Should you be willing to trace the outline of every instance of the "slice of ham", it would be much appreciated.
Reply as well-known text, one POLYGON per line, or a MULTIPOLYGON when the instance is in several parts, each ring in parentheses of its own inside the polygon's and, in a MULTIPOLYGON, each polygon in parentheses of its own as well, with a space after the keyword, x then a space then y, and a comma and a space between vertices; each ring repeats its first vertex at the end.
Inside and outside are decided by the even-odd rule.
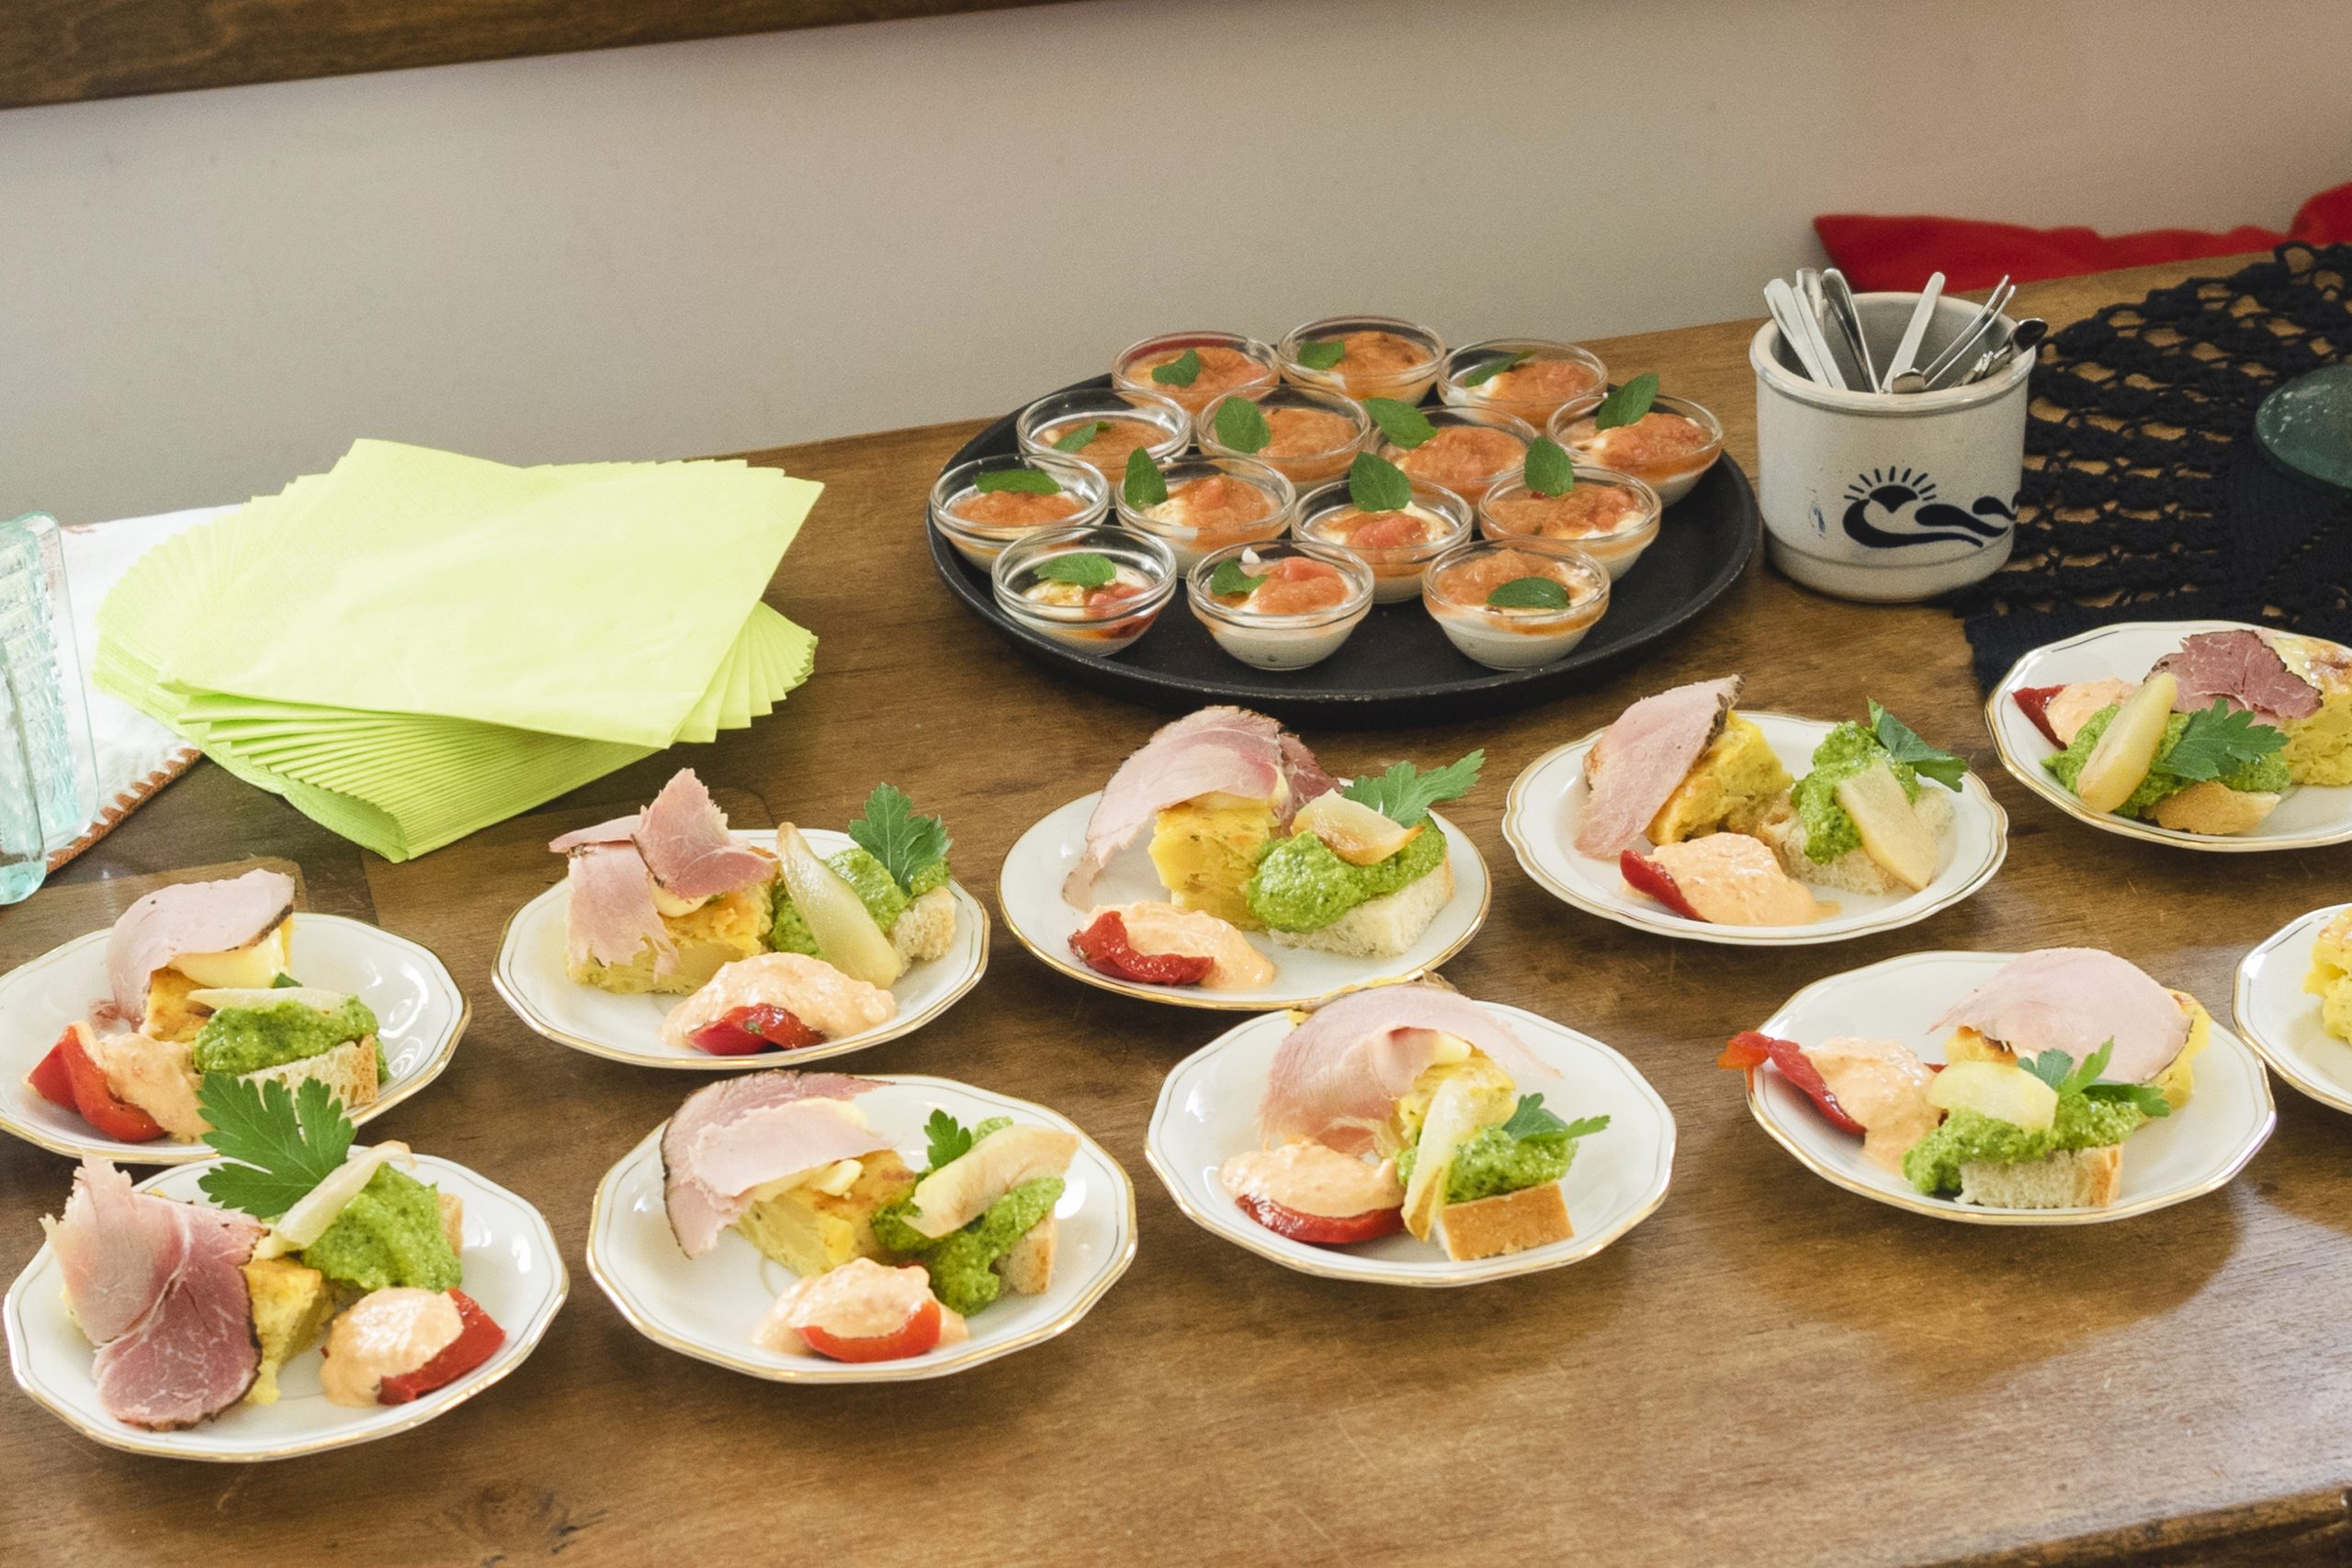
POLYGON ((1317 1010, 1281 1042, 1272 1061, 1260 1112, 1261 1134, 1270 1148, 1305 1138, 1351 1155, 1379 1151, 1380 1134, 1399 1100, 1436 1058, 1442 1033, 1465 1040, 1517 1076, 1555 1076, 1532 1057, 1501 1017, 1481 1004, 1437 986, 1410 984, 1375 987, 1341 996, 1317 1010))
POLYGON ((2153 671, 2171 672, 2178 682, 2176 712, 2199 712, 2219 699, 2233 710, 2245 710, 2273 725, 2309 717, 2319 710, 2323 700, 2317 689, 2290 670, 2271 645, 2254 630, 2236 629, 2192 635, 2177 650, 2157 662, 2153 671))
POLYGON ((1588 790, 1574 842, 1580 854, 1611 860, 1643 841, 1646 828, 1718 732, 1742 691, 1742 677, 1733 676, 1676 687, 1633 703, 1586 753, 1585 770, 1588 790))
POLYGON ((665 974, 676 966, 677 952, 653 901, 652 888, 645 863, 632 843, 594 843, 571 851, 568 865, 567 953, 574 969, 591 959, 611 965, 629 965, 650 942, 655 953, 655 974, 665 974))
POLYGON ((102 1159, 84 1163, 62 1218, 42 1221, 63 1276, 68 1302, 83 1332, 98 1347, 92 1370, 102 1407, 126 1424, 159 1430, 186 1427, 234 1404, 251 1386, 260 1366, 249 1289, 243 1272, 264 1227, 240 1215, 134 1191, 128 1177, 102 1159))
POLYGON ((548 842, 551 852, 571 853, 593 847, 628 844, 635 847, 646 870, 665 890, 682 899, 703 898, 767 881, 774 873, 773 862, 731 836, 724 815, 692 769, 677 772, 643 810, 563 834, 548 842))
POLYGON ((722 1231, 749 1210, 752 1190, 783 1177, 888 1148, 891 1141, 864 1126, 850 1102, 880 1083, 843 1074, 775 1070, 731 1078, 695 1092, 673 1113, 661 1139, 666 1210, 672 1229, 686 1257, 699 1257, 715 1246, 722 1231))
POLYGON ((2101 950, 2064 946, 2021 954, 1959 1001, 1930 1027, 1939 1032, 1966 1025, 2022 1056, 2061 1049, 2079 1064, 2111 1037, 2114 1048, 2102 1076, 2121 1082, 2147 1082, 2171 1064, 2188 1040, 2190 1020, 2173 994, 2131 963, 2101 950))
POLYGON ((1204 708, 1164 726, 1120 765, 1103 789, 1087 825, 1085 848, 1064 883, 1063 896, 1075 908, 1090 908, 1094 880, 1116 852, 1132 841, 1159 811, 1207 794, 1222 792, 1252 798, 1272 798, 1280 787, 1288 785, 1277 825, 1285 827, 1297 807, 1337 785, 1303 742, 1265 716, 1233 706, 1204 708))
POLYGON ((628 843, 631 841, 641 814, 631 814, 562 835, 550 841, 548 847, 551 852, 563 853, 594 845, 628 843))
POLYGON ((146 991, 153 975, 183 955, 235 951, 259 940, 293 912, 295 886, 292 877, 279 872, 259 868, 234 878, 181 884, 154 890, 134 902, 115 923, 107 944, 107 970, 111 1006, 106 1022, 133 1028, 143 1021, 146 991))

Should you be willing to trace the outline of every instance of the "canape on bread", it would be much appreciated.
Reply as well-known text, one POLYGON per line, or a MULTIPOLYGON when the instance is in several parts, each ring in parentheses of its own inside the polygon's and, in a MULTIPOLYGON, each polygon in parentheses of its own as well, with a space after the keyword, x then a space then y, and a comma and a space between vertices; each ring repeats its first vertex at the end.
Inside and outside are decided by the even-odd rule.
POLYGON ((1756 830, 1791 874, 1814 884, 1859 893, 1881 895, 1920 891, 1935 878, 1953 818, 1951 800, 1966 771, 1961 759, 1934 748, 1873 701, 1868 726, 1849 721, 1838 724, 1815 750, 1808 773, 1776 801, 1756 830))
POLYGON ((785 869, 785 886, 778 891, 768 942, 775 950, 820 957, 876 984, 888 984, 897 971, 945 955, 954 942, 956 918, 947 855, 952 843, 942 818, 918 814, 907 795, 886 782, 870 792, 862 814, 847 825, 852 845, 820 860, 789 829, 779 829, 777 849, 785 869), (887 942, 890 953, 885 958, 874 933, 887 942))
POLYGON ((188 999, 191 992, 204 987, 268 987, 288 971, 295 886, 290 875, 258 868, 235 878, 174 885, 149 893, 132 904, 111 928, 106 951, 109 997, 92 1010, 99 1032, 136 1031, 166 1042, 191 1042, 209 1010, 188 999))
POLYGON ((1580 853, 1608 860, 1643 843, 1664 845, 1717 831, 1752 829, 1791 779, 1753 722, 1733 713, 1744 679, 1735 675, 1669 689, 1634 703, 1598 739, 1584 758, 1587 797, 1574 841, 1580 853))
POLYGON ((1277 1047, 1259 1116, 1263 1146, 1232 1156, 1220 1169, 1220 1181, 1251 1220, 1278 1234, 1317 1245, 1346 1245, 1400 1231, 1440 1244, 1454 1260, 1473 1260, 1568 1240, 1574 1233, 1561 1186, 1579 1139, 1605 1128, 1606 1116, 1568 1123, 1544 1109, 1542 1094, 1521 1095, 1513 1073, 1547 1077, 1502 1019, 1479 1004, 1438 986, 1410 982, 1344 993, 1308 1013, 1277 1047))
POLYGON ((621 994, 687 994, 707 983, 724 964, 765 951, 776 864, 774 857, 732 837, 724 814, 691 769, 675 773, 648 806, 637 813, 560 836, 550 842, 550 851, 567 855, 567 972, 580 982, 621 994))
POLYGON ((2328 921, 2314 938, 2310 968, 2302 989, 2321 998, 2323 1025, 2328 1033, 2352 1043, 2352 908, 2346 908, 2328 921))

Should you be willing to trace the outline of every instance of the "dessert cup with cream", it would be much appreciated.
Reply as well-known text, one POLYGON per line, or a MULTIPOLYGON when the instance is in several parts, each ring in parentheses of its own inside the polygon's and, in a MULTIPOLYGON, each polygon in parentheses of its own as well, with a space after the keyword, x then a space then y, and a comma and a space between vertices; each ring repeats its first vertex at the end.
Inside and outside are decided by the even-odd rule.
POLYGON ((1541 431, 1563 407, 1596 406, 1608 386, 1606 367, 1599 357, 1579 345, 1545 340, 1521 338, 1492 340, 1452 351, 1447 356, 1439 393, 1446 405, 1488 409, 1515 415, 1541 431))
POLYGON ((1062 457, 1001 454, 954 464, 934 484, 929 502, 933 524, 971 564, 986 570, 1007 546, 1037 530, 1100 523, 1110 510, 1110 489, 1096 468, 1062 457), (995 477, 1023 469, 1051 480, 1056 489, 1046 492, 1032 481, 1020 488, 984 488, 995 477))
POLYGON ((1125 526, 1161 540, 1173 553, 1180 570, 1189 571, 1203 556, 1228 546, 1275 539, 1288 532, 1296 514, 1297 494, 1288 479, 1269 465, 1248 457, 1193 457, 1161 465, 1160 474, 1168 494, 1163 501, 1139 506, 1130 500, 1123 481, 1114 483, 1117 517, 1125 526))
POLYGON ((1295 539, 1259 545, 1233 545, 1204 557, 1187 574, 1190 606, 1221 648, 1241 662, 1268 671, 1302 670, 1336 653, 1373 607, 1372 570, 1353 556, 1295 539), (1220 579, 1220 568, 1231 568, 1227 579, 1220 579))
POLYGON ((1001 612, 1018 624, 1090 656, 1106 657, 1123 650, 1145 634, 1174 594, 1181 576, 1172 555, 1161 541, 1114 525, 1097 524, 1035 532, 1002 549, 992 570, 993 594, 1001 612), (1107 563, 1109 580, 1090 583, 1085 578, 1101 572, 1107 563))
POLYGON ((1384 604, 1410 600, 1420 593, 1424 570, 1433 558, 1471 535, 1472 516, 1470 506, 1450 490, 1422 481, 1413 481, 1408 505, 1395 511, 1365 511, 1356 503, 1345 480, 1320 486, 1301 497, 1295 536, 1309 544, 1355 556, 1374 574, 1374 602, 1384 604))
POLYGON ((1201 331, 1174 333, 1148 338, 1129 346, 1114 359, 1112 370, 1114 390, 1149 394, 1170 399, 1195 416, 1218 397, 1234 391, 1254 396, 1272 389, 1280 382, 1281 371, 1274 349, 1260 341, 1234 333, 1201 331), (1191 379, 1182 382, 1156 378, 1154 373, 1173 374, 1189 351, 1195 358, 1191 379))
POLYGON ((1577 461, 1633 475, 1649 484, 1668 506, 1685 497, 1722 453, 1724 436, 1719 421, 1707 409, 1687 400, 1659 394, 1641 420, 1605 431, 1596 429, 1594 409, 1564 408, 1550 423, 1548 434, 1575 456, 1577 461))
POLYGON ((1200 450, 1212 457, 1251 457, 1280 471, 1296 486, 1305 487, 1345 476, 1355 454, 1373 441, 1374 426, 1360 403, 1338 392, 1284 384, 1264 393, 1229 393, 1205 405, 1195 423, 1200 450), (1219 423, 1228 402, 1247 400, 1266 423, 1265 444, 1252 452, 1227 442, 1219 423))
POLYGON ((1444 487, 1474 507, 1490 488, 1520 471, 1539 432, 1525 421, 1500 411, 1463 407, 1442 407, 1419 411, 1434 429, 1430 437, 1408 449, 1385 440, 1378 452, 1412 479, 1444 487))
POLYGON ((1663 503, 1656 491, 1636 477, 1598 468, 1577 467, 1573 487, 1559 494, 1540 494, 1531 490, 1522 475, 1496 485, 1480 502, 1477 511, 1479 532, 1487 538, 1508 542, 1529 537, 1556 540, 1579 547, 1602 564, 1612 580, 1620 578, 1657 537, 1663 503))
POLYGON ((1430 564, 1424 581, 1423 604, 1461 653, 1477 663, 1498 670, 1521 670, 1546 665, 1568 654, 1600 619, 1610 600, 1611 581, 1607 570, 1576 545, 1535 537, 1505 540, 1472 539, 1450 549, 1430 564), (1554 584, 1557 592, 1545 600, 1526 594, 1526 603, 1510 603, 1507 588, 1529 578, 1554 584), (1498 592, 1506 594, 1506 604, 1492 603, 1498 592))
POLYGON ((1284 378, 1295 384, 1335 390, 1357 400, 1379 397, 1417 403, 1437 380, 1446 357, 1442 340, 1431 330, 1394 317, 1366 315, 1328 318, 1302 324, 1283 338, 1276 350, 1284 378), (1340 344, 1340 357, 1327 362, 1328 344, 1340 344))
POLYGON ((1185 450, 1191 440, 1191 416, 1174 400, 1152 392, 1121 392, 1111 389, 1091 388, 1057 392, 1028 405, 1014 421, 1018 448, 1026 456, 1063 456, 1094 468, 1112 487, 1120 483, 1130 451, 1143 448, 1158 462, 1166 462, 1185 450), (1062 446, 1084 434, 1086 442, 1074 449, 1062 446))

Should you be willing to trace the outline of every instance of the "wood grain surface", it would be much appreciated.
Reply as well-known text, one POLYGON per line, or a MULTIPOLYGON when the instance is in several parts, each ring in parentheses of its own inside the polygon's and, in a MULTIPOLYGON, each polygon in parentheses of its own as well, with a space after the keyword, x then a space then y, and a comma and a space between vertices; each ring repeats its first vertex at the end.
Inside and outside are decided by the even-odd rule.
POLYGON ((10 0, 0 7, 0 108, 918 17, 1009 8, 1055 0, 10 0))
MULTIPOLYGON (((983 984, 940 1022, 856 1058, 860 1071, 939 1073, 1057 1106, 1095 1134, 1138 1180, 1142 1246, 1135 1268, 1080 1325, 1050 1344, 941 1382, 828 1391, 768 1386, 665 1352, 636 1336, 591 1283, 579 1253, 593 1185, 692 1086, 563 1049, 526 1032, 492 996, 487 976, 505 917, 559 874, 550 833, 639 803, 681 763, 775 818, 837 826, 882 777, 948 817, 961 879, 987 896, 1018 832, 1099 783, 1160 716, 1054 684, 948 597, 922 555, 922 496, 970 424, 787 447, 763 456, 830 487, 769 597, 821 635, 816 678, 752 731, 646 761, 543 811, 406 865, 376 861, 213 767, 201 765, 26 905, 0 912, 0 966, 102 923, 151 874, 266 854, 302 867, 310 907, 368 916, 440 952, 475 1002, 475 1023, 443 1079, 385 1119, 392 1134, 474 1167, 543 1207, 566 1251, 575 1292, 542 1347, 505 1384, 420 1431, 373 1446, 244 1472, 130 1458, 85 1442, 13 1390, 0 1400, 0 1556, 11 1563, 479 1563, 749 1561, 1359 1564, 1404 1561, 1802 1563, 2318 1562, 2346 1549, 2352 1367, 2339 1352, 2352 1285, 2352 1191, 2342 1118, 2281 1088, 2278 1134, 2237 1182, 2215 1196, 2113 1226, 2029 1231, 1935 1224, 1839 1191, 1803 1171, 1754 1125, 1714 1051, 1806 982, 1916 949, 2104 944, 2225 1012, 2238 956, 2279 925, 2352 889, 2352 849, 2247 858, 2186 854, 2087 830, 2026 795, 1995 761, 1956 622, 1930 608, 1861 608, 1803 593, 1758 564, 1709 617, 1633 675, 1489 726, 1308 737, 1335 772, 1487 747, 1487 782, 1453 809, 1497 874, 1491 920, 1447 974, 1470 994, 1535 1009, 1618 1045, 1658 1085, 1680 1123, 1676 1183, 1661 1211, 1608 1252, 1570 1269, 1455 1292, 1387 1291, 1307 1279, 1247 1255, 1182 1220, 1142 1161, 1142 1129, 1164 1070, 1225 1027, 1216 1017, 1117 998, 1052 974, 1004 941, 983 984), (1745 952, 1645 936, 1557 905, 1517 870, 1497 828, 1508 780, 1531 759, 1659 685, 1736 671, 1758 705, 1837 717, 1876 697, 1970 759, 2012 815, 2008 865, 1977 897, 1916 928, 1831 947, 1745 952)), ((1755 461, 1747 322, 1599 344, 1620 375, 1648 368, 1723 414, 1737 458, 1755 461)), ((19 1268, 66 1190, 68 1162, 14 1142, 0 1149, 0 1268, 19 1268)), ((2182 274, 2169 268, 2033 287, 2020 306, 2060 321, 2182 274)))

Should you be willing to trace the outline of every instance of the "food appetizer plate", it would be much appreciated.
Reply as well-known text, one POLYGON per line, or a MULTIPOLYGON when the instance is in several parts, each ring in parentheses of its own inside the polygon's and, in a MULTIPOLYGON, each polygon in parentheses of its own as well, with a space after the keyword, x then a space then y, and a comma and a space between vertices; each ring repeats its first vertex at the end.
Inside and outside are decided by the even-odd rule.
POLYGON ((2338 904, 2299 918, 2253 949, 2241 964, 2234 982, 2233 1021, 2272 1071, 2304 1095, 2339 1111, 2352 1113, 2352 1044, 2329 1034, 2323 1024, 2321 998, 2303 989, 2315 937, 2330 920, 2351 906, 2338 904))
POLYGON ((1520 1089, 1544 1093, 1547 1107, 1572 1118, 1608 1114, 1608 1129, 1581 1141, 1564 1184, 1575 1236, 1568 1241, 1474 1261, 1453 1262, 1439 1245, 1399 1234, 1344 1247, 1317 1246, 1277 1235, 1246 1215, 1219 1180, 1219 1168, 1232 1155, 1261 1145, 1258 1114, 1271 1063, 1294 1022, 1286 1013, 1272 1013, 1239 1023, 1175 1066, 1162 1085, 1147 1135, 1147 1158, 1187 1217, 1227 1240, 1303 1273, 1361 1282, 1420 1287, 1453 1287, 1553 1269, 1590 1258, 1629 1231, 1663 1202, 1670 1180, 1676 1135, 1674 1116, 1656 1090, 1623 1054, 1586 1035, 1517 1007, 1486 1004, 1508 1021, 1520 1040, 1557 1077, 1524 1081, 1520 1089))
MULTIPOLYGON (((376 1100, 349 1113, 354 1124, 364 1124, 424 1088, 446 1068, 469 1020, 469 1005, 438 957, 420 944, 355 919, 298 911, 291 928, 290 968, 306 985, 354 994, 374 1012, 390 1072, 376 1100)), ((96 931, 70 942, 0 976, 0 1129, 61 1155, 102 1156, 122 1165, 176 1165, 212 1157, 207 1144, 169 1138, 131 1144, 100 1135, 77 1114, 41 1099, 22 1081, 72 1022, 86 1019, 93 1001, 108 994, 105 960, 109 931, 96 931)))
MULTIPOLYGON (((297 1457, 385 1438, 430 1421, 479 1394, 518 1367, 537 1345, 566 1297, 569 1280, 560 1252, 543 1216, 525 1200, 460 1165, 430 1156, 417 1156, 416 1175, 464 1201, 464 1290, 505 1330, 504 1341, 488 1361, 455 1382, 403 1404, 353 1408, 328 1402, 320 1384, 321 1355, 315 1348, 290 1360, 279 1373, 281 1398, 267 1406, 240 1405, 200 1426, 178 1431, 149 1431, 119 1421, 103 1410, 91 1371, 95 1352, 68 1314, 58 1258, 46 1242, 16 1280, 5 1300, 5 1330, 15 1378, 28 1394, 85 1435, 113 1449, 162 1457, 223 1462, 246 1462, 297 1457)), ((203 1202, 198 1179, 220 1161, 160 1172, 137 1186, 170 1198, 203 1202)))
MULTIPOLYGON (((935 570, 968 609, 1051 670, 1091 689, 1175 712, 1223 701, 1267 712, 1295 727, 1397 727, 1514 711, 1587 686, 1632 663, 1703 613, 1736 580, 1755 549, 1761 526, 1747 477, 1726 455, 1716 461, 1685 499, 1667 509, 1659 539, 1612 589, 1610 609, 1581 644, 1559 661, 1532 670, 1499 673, 1474 663, 1456 650, 1418 599, 1375 607, 1336 655, 1306 670, 1271 672, 1245 666, 1221 650, 1183 603, 1171 603, 1136 644, 1110 659, 1079 653, 1006 617, 996 604, 989 574, 968 564, 934 525, 924 523, 935 570)), ((995 422, 953 456, 947 467, 982 457, 1015 453, 1015 413, 995 422)), ((1108 376, 1066 389, 1108 388, 1108 376)))
MULTIPOLYGON (((669 1045, 660 1038, 663 1018, 684 997, 615 994, 573 980, 565 970, 568 878, 558 882, 515 912, 508 923, 492 976, 494 989, 530 1028, 559 1043, 611 1059, 671 1070, 727 1072, 800 1066, 902 1037, 939 1016, 979 981, 989 955, 988 917, 982 906, 958 884, 950 884, 958 914, 954 945, 944 957, 914 965, 891 987, 899 1010, 879 1027, 792 1050, 725 1056, 669 1045)), ((845 832, 803 828, 802 835, 820 856, 835 853, 854 842, 845 832)), ((737 840, 766 848, 774 840, 771 829, 732 829, 737 840)))
POLYGON ((690 1260, 679 1248, 667 1218, 659 1126, 605 1174, 594 1198, 586 1251, 590 1273, 633 1327, 670 1349, 759 1378, 786 1382, 834 1383, 922 1380, 955 1373, 1050 1339, 1074 1325, 1124 1273, 1136 1253, 1137 1231, 1133 1187, 1125 1170, 1079 1126, 1049 1109, 943 1078, 907 1075, 886 1079, 856 1101, 870 1122, 920 1168, 927 1118, 941 1109, 968 1126, 1001 1114, 1072 1133, 1080 1143, 1057 1208, 1057 1248, 1053 1281, 1041 1296, 1005 1295, 969 1319, 969 1339, 905 1359, 856 1363, 765 1350, 752 1344, 752 1331, 794 1276, 729 1228, 710 1253, 690 1260))
MULTIPOLYGON (((2130 1218, 2211 1192, 2230 1181, 2267 1140, 2276 1121, 2275 1108, 2260 1058, 2216 1018, 2208 1048, 2194 1060, 2194 1094, 2185 1110, 2141 1127, 2124 1146, 2120 1195, 2107 1207, 2034 1210, 1989 1208, 1917 1193, 1904 1179, 1864 1159, 1861 1141, 1831 1126, 1806 1095, 1774 1069, 1758 1067, 1748 1074, 1747 1102, 1756 1121, 1807 1169, 1837 1186, 1894 1207, 1961 1223, 1996 1225, 2076 1225, 2130 1218)), ((1947 951, 1911 953, 1833 976, 1800 990, 1758 1028, 1762 1033, 1811 1043, 1840 1036, 1895 1040, 1910 1047, 1927 1063, 1942 1062, 1947 1033, 1929 1028, 1961 998, 1999 971, 2015 953, 1947 951)))
MULTIPOLYGON (((1061 884, 1085 847, 1087 824, 1101 795, 1098 791, 1056 810, 1028 829, 1009 852, 1000 878, 1000 906, 1014 938, 1047 964, 1088 984, 1127 996, 1195 1009, 1255 1012, 1307 1003, 1342 988, 1382 979, 1405 977, 1436 967, 1468 944, 1485 920, 1491 897, 1489 872, 1476 847, 1461 829, 1432 810, 1429 818, 1446 836, 1454 893, 1413 946, 1396 958, 1359 958, 1275 944, 1261 932, 1246 933, 1252 944, 1274 961, 1275 980, 1263 987, 1219 989, 1136 983, 1102 975, 1076 958, 1069 940, 1084 923, 1085 913, 1064 901, 1061 884)), ((1096 881, 1092 897, 1099 907, 1169 897, 1142 846, 1132 845, 1117 853, 1096 881)))
POLYGON ((2109 677, 2138 682, 2157 660, 2178 649, 2184 638, 2204 632, 2265 629, 2238 621, 2120 622, 2034 649, 2018 661, 1996 686, 1985 703, 1987 722, 2004 765, 2020 783, 2064 813, 2107 832, 2191 850, 2230 853, 2305 849, 2352 841, 2352 786, 2295 785, 2263 823, 2246 834, 2199 834, 2092 810, 2052 776, 2041 762, 2058 750, 2011 699, 2014 691, 2109 677))
MULTIPOLYGON (((1597 730, 1540 757, 1513 781, 1502 828, 1522 867, 1542 887, 1572 906, 1634 929, 1718 944, 1781 947, 1841 941, 1910 925, 1963 901, 1992 879, 2006 857, 2007 816, 1973 773, 1964 776, 1961 791, 1951 796, 1954 818, 1942 844, 1938 874, 1926 889, 1901 895, 1867 895, 1829 888, 1815 889, 1819 898, 1838 905, 1838 914, 1804 925, 1736 926, 1686 919, 1625 886, 1615 860, 1596 860, 1578 853, 1573 841, 1588 794, 1584 773, 1586 755, 1603 732, 1597 730)), ((1801 777, 1809 770, 1814 750, 1835 727, 1829 723, 1744 708, 1792 775, 1801 777)), ((1923 779, 1923 789, 1942 787, 1923 779)))

